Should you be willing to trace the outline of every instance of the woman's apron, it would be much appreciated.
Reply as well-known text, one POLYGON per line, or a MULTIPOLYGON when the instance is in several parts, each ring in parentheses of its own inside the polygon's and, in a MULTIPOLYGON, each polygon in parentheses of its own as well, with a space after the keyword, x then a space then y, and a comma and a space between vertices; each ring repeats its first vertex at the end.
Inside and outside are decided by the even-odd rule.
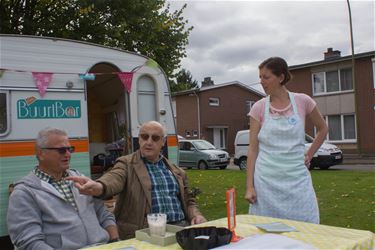
POLYGON ((293 94, 288 91, 293 110, 293 115, 289 117, 271 117, 269 112, 270 104, 270 97, 266 97, 265 110, 265 119, 258 135, 259 145, 259 151, 254 172, 254 185, 257 196, 257 200, 254 204, 250 205, 250 214, 295 220, 315 223, 319 223, 319 211, 316 196, 313 188, 310 174, 307 168, 304 164, 304 154, 305 130, 304 121, 300 119, 293 94))

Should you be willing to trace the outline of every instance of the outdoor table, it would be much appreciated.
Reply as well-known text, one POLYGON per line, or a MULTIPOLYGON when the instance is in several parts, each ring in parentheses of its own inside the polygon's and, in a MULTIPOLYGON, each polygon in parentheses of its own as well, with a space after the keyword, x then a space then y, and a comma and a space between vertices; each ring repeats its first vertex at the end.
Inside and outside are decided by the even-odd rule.
MULTIPOLYGON (((235 231, 236 235, 244 237, 256 234, 264 234, 266 232, 259 229, 252 224, 261 223, 282 222, 297 229, 298 231, 282 233, 282 235, 298 240, 311 245, 318 249, 375 249, 375 234, 370 231, 359 230, 353 229, 314 224, 290 220, 250 215, 236 215, 236 226, 235 231)), ((108 249, 117 249, 127 247, 132 247, 138 250, 145 249, 182 249, 177 243, 164 247, 155 245, 132 238, 132 239, 117 242, 93 247, 87 249, 91 250, 108 249)), ((202 224, 196 225, 196 227, 205 226, 227 227, 227 217, 207 222, 202 224)))

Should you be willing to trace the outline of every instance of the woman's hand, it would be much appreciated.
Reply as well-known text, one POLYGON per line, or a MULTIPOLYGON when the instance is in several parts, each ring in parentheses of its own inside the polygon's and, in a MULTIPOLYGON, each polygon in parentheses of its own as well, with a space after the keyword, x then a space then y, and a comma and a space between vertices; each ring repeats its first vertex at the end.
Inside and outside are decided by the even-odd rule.
POLYGON ((252 204, 256 202, 256 192, 254 188, 248 188, 246 191, 245 195, 245 199, 251 203, 252 203, 252 204))
POLYGON ((311 167, 310 166, 310 163, 312 159, 312 157, 307 153, 306 155, 305 153, 305 158, 304 163, 307 168, 311 167))

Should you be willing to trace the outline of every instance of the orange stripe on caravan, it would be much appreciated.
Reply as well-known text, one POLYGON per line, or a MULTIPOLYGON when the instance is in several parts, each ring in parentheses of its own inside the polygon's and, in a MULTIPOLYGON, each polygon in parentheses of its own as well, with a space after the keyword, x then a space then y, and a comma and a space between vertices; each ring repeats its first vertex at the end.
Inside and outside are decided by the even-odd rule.
MULTIPOLYGON (((22 156, 26 156, 35 155, 35 142, 31 142, 30 141, 26 142, 1 142, 0 145, 0 157, 9 157, 22 156)), ((72 146, 75 146, 75 152, 88 152, 88 141, 87 139, 83 140, 77 140, 71 139, 70 142, 72 146)))
POLYGON ((173 135, 171 136, 167 136, 167 145, 170 146, 177 146, 178 142, 177 141, 177 135, 173 135))

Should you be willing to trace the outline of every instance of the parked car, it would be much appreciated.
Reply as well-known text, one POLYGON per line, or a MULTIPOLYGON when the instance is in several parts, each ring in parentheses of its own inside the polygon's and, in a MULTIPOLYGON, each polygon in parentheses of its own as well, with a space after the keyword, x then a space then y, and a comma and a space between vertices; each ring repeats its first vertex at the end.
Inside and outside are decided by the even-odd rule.
POLYGON ((228 153, 225 151, 220 149, 216 149, 214 145, 205 140, 188 140, 180 139, 179 142, 179 166, 184 167, 191 168, 196 167, 200 169, 216 168, 225 169, 229 163, 230 158, 228 153))
MULTIPOLYGON (((311 161, 310 165, 310 169, 315 169, 313 168, 318 167, 321 169, 327 169, 332 166, 335 165, 342 163, 343 159, 343 155, 341 150, 335 145, 328 143, 323 143, 316 153, 315 154, 311 161)), ((313 139, 313 137, 312 137, 307 134, 305 136, 305 150, 306 150, 311 146, 313 139)))
POLYGON ((242 131, 238 131, 236 135, 234 144, 235 148, 235 152, 234 159, 233 161, 235 165, 239 166, 240 170, 246 170, 247 166, 247 155, 249 143, 249 130, 240 130, 242 131))
MULTIPOLYGON (((343 155, 341 150, 336 146, 332 144, 327 143, 323 143, 313 157, 310 166, 310 170, 315 169, 313 168, 318 167, 321 169, 327 169, 332 166, 343 162, 343 155)), ((238 166, 241 170, 245 170, 247 165, 247 154, 249 143, 249 130, 242 130, 237 132, 234 143, 235 149, 234 164, 238 166)), ((313 141, 313 137, 312 137, 307 134, 305 136, 305 151, 307 151, 313 141)))
POLYGON ((177 135, 177 137, 178 141, 186 139, 187 138, 182 137, 184 136, 177 135))

